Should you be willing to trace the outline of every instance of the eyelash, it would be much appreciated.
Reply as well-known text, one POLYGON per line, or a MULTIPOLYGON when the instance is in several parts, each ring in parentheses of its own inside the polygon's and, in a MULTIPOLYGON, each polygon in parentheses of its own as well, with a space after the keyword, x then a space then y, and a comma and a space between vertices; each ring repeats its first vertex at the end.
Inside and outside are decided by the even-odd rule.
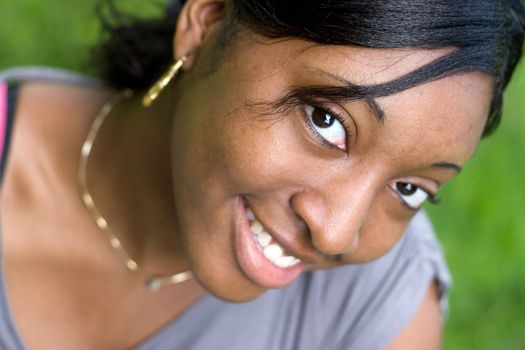
POLYGON ((436 194, 434 194, 427 192, 428 196, 429 196, 427 200, 430 204, 435 205, 439 204, 441 202, 441 198, 436 194))
POLYGON ((336 150, 342 151, 337 146, 329 142, 324 138, 317 132, 309 119, 307 114, 306 107, 308 105, 313 107, 327 112, 333 116, 343 127, 345 130, 346 143, 348 144, 348 138, 352 136, 350 130, 352 130, 352 127, 349 122, 338 113, 334 111, 331 107, 322 105, 318 102, 308 101, 302 101, 300 106, 302 115, 305 123, 307 126, 310 132, 319 142, 328 147, 338 149, 336 150))

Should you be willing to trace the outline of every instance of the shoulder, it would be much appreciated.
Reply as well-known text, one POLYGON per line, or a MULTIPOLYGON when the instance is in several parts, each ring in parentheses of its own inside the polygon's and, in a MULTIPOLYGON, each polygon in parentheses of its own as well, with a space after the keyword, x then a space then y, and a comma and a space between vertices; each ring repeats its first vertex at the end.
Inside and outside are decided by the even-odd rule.
MULTIPOLYGON (((13 116, 13 126, 11 130, 7 172, 14 172, 19 183, 31 173, 30 183, 39 178, 49 178, 50 173, 42 174, 43 171, 48 171, 51 164, 67 164, 77 156, 78 143, 84 136, 92 117, 108 95, 109 90, 100 85, 96 85, 94 79, 85 78, 75 73, 51 68, 31 67, 27 68, 18 68, 0 71, 0 81, 16 83, 17 87, 17 96, 16 101, 11 101, 15 106, 13 116)), ((65 167, 59 166, 53 169, 65 169, 65 167)))
MULTIPOLYGON (((64 128, 71 128, 70 124, 81 122, 84 115, 88 115, 99 106, 101 100, 107 96, 109 89, 105 88, 101 81, 70 71, 56 68, 33 66, 17 67, 0 71, 0 81, 17 87, 17 99, 12 103, 16 105, 14 116, 17 128, 16 132, 24 133, 26 131, 35 132, 34 136, 41 134, 45 139, 51 130, 55 130, 57 134, 64 128)), ((62 136, 67 136, 67 133, 62 133, 62 136)))
POLYGON ((7 153, 4 158, 5 166, 2 182, 0 202, 2 211, 2 221, 9 227, 10 232, 3 231, 3 238, 7 247, 16 247, 23 250, 25 243, 32 238, 29 233, 25 235, 19 234, 20 226, 30 218, 34 222, 39 215, 45 217, 44 213, 55 206, 53 201, 66 197, 71 193, 76 193, 76 175, 81 146, 93 118, 109 94, 103 90, 71 82, 40 79, 36 76, 34 80, 28 77, 9 73, 2 76, 18 83, 16 106, 13 114, 7 153))
POLYGON ((416 216, 404 235, 391 251, 382 257, 369 263, 346 266, 326 271, 318 271, 311 273, 308 285, 311 303, 316 310, 317 317, 321 317, 327 325, 325 329, 325 336, 336 340, 329 348, 340 349, 370 349, 385 348, 402 332, 416 315, 429 291, 432 282, 436 281, 438 297, 440 301, 442 312, 445 312, 447 292, 451 284, 451 280, 440 245, 425 214, 421 213, 416 216))

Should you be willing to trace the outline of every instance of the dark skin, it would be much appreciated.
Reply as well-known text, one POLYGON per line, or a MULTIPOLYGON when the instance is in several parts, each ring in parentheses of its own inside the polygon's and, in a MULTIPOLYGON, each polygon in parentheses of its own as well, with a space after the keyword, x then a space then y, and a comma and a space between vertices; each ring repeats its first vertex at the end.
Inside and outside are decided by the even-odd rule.
MULTIPOLYGON (((430 51, 406 50, 370 50, 347 47, 324 47, 298 40, 272 41, 242 29, 219 63, 212 61, 213 39, 221 27, 226 9, 222 1, 190 0, 180 16, 174 41, 174 59, 188 54, 182 74, 150 109, 143 109, 138 98, 120 104, 107 119, 97 138, 87 174, 90 188, 99 209, 144 271, 133 275, 124 266, 91 219, 80 198, 76 180, 80 149, 94 116, 114 91, 61 85, 30 83, 22 89, 13 141, 1 199, 6 278, 10 304, 22 337, 30 349, 122 349, 137 345, 200 298, 206 291, 230 301, 243 302, 257 297, 268 289, 249 278, 236 260, 232 219, 239 196, 243 195, 259 219, 312 270, 372 260, 386 253, 396 243, 414 214, 395 190, 396 182, 407 182, 431 192, 456 175, 456 170, 435 164, 451 163, 463 166, 476 149, 488 113, 492 90, 491 78, 480 73, 461 74, 436 81, 376 101, 384 112, 386 120, 380 124, 364 101, 333 103, 328 107, 340 114, 348 128, 323 140, 310 129, 299 105, 286 115, 265 114, 247 102, 274 101, 290 86, 337 86, 344 79, 364 85, 389 81, 445 54, 449 49, 430 51), (152 274, 169 274, 191 268, 197 279, 150 294, 143 288, 143 279, 152 274)), ((391 345, 392 349, 430 349, 440 347, 440 321, 436 287, 431 286, 415 318, 391 345)))

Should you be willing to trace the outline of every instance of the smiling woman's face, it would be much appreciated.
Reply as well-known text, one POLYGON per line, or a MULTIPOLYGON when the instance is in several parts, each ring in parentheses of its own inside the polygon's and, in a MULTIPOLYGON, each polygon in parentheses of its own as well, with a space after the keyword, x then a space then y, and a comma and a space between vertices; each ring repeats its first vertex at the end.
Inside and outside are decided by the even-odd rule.
POLYGON ((436 196, 440 186, 452 178, 473 154, 481 136, 491 102, 492 80, 480 72, 456 75, 415 87, 375 101, 385 116, 381 122, 377 111, 364 101, 340 102, 327 100, 319 96, 279 108, 273 104, 296 87, 342 86, 344 81, 365 85, 391 81, 441 56, 448 51, 378 50, 339 46, 320 46, 298 40, 271 40, 258 36, 243 35, 226 51, 220 65, 212 74, 202 74, 210 65, 206 44, 201 48, 200 59, 182 75, 175 88, 177 97, 173 129, 173 175, 178 233, 184 243, 187 257, 198 280, 212 293, 224 299, 242 301, 254 298, 268 288, 281 287, 291 282, 306 268, 323 268, 372 260, 386 253, 398 240, 416 211, 426 199, 436 196))

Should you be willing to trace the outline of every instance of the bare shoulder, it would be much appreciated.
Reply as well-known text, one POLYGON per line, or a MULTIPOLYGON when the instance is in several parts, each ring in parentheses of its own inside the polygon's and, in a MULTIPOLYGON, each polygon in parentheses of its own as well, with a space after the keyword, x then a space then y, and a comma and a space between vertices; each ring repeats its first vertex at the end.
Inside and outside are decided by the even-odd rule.
POLYGON ((393 350, 427 349, 429 350, 441 348, 442 326, 442 316, 439 304, 439 295, 436 283, 432 283, 422 301, 417 312, 410 322, 406 327, 390 345, 388 349, 393 350))
MULTIPOLYGON (((69 84, 44 82, 30 82, 23 85, 20 90, 16 111, 14 135, 18 139, 23 138, 24 142, 37 143, 40 149, 52 151, 56 151, 56 147, 62 150, 67 149, 81 141, 94 115, 109 94, 109 90, 69 84)), ((17 146, 24 146, 24 143, 17 146)))
POLYGON ((38 179, 51 179, 55 177, 61 178, 67 174, 61 173, 75 170, 72 166, 76 161, 79 148, 94 114, 109 94, 109 90, 99 90, 78 85, 44 82, 29 82, 23 84, 19 91, 13 127, 5 181, 12 180, 15 173, 18 185, 26 185, 38 179))
MULTIPOLYGON (((3 230, 4 249, 21 246, 25 248, 27 242, 18 227, 29 218, 35 224, 37 217, 48 217, 46 210, 52 208, 59 198, 63 198, 75 190, 76 170, 81 145, 94 115, 108 95, 109 91, 90 88, 79 85, 43 82, 28 82, 21 85, 18 95, 6 166, 3 180, 0 200, 3 226, 7 226, 11 230, 3 230), (19 232, 11 235, 10 231, 19 232), (35 211, 41 212, 40 216, 35 211)), ((34 231, 31 236, 34 240, 34 231)))

